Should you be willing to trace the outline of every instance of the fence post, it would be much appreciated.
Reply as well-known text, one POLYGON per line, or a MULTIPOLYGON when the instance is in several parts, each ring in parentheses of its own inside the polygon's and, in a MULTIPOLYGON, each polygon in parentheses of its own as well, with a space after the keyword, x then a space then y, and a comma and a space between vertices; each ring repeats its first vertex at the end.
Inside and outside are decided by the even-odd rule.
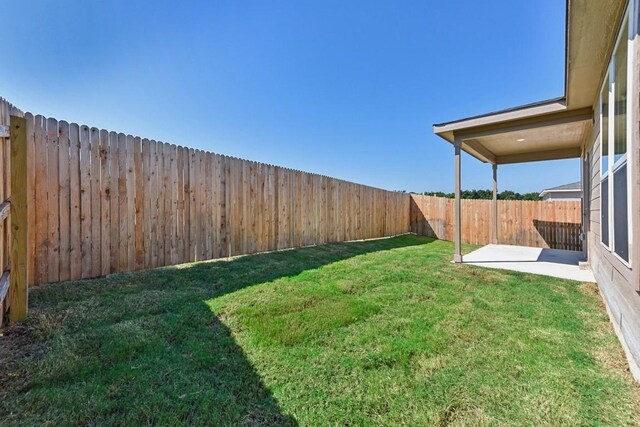
POLYGON ((22 320, 27 316, 28 298, 27 272, 28 268, 28 226, 27 203, 27 153, 26 130, 26 119, 11 115, 10 122, 11 196, 10 210, 11 240, 10 258, 11 262, 9 295, 10 301, 10 322, 17 322, 22 320))
POLYGON ((498 170, 498 166, 495 162, 492 166, 493 176, 493 186, 492 209, 492 244, 498 244, 498 205, 497 201, 498 185, 498 178, 497 174, 498 170))

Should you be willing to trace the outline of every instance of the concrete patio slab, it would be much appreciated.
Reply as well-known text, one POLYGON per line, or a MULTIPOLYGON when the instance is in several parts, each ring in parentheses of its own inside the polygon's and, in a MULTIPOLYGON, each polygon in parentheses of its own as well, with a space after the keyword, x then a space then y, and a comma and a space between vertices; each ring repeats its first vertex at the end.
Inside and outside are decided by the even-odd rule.
POLYGON ((582 256, 582 252, 565 250, 536 248, 519 246, 490 244, 463 256, 463 263, 483 267, 516 271, 543 275, 584 282, 596 282, 591 269, 581 269, 578 264, 582 256))

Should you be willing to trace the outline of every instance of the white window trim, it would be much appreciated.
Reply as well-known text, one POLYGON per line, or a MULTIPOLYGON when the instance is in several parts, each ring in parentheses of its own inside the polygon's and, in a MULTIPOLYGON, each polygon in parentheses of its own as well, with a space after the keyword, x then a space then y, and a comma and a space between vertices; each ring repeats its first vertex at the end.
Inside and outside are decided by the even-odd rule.
POLYGON ((613 248, 611 234, 611 216, 610 201, 611 200, 610 165, 611 127, 611 103, 609 98, 607 106, 608 107, 607 118, 608 122, 607 137, 607 145, 606 149, 607 155, 607 172, 603 173, 604 158, 603 153, 605 149, 604 144, 603 124, 602 95, 604 88, 607 87, 607 95, 610 99, 611 87, 611 79, 612 65, 610 61, 603 83, 600 90, 599 101, 599 114, 600 118, 599 122, 600 130, 600 204, 600 212, 602 212, 602 186, 604 178, 610 178, 607 182, 608 198, 608 205, 607 210, 608 214, 607 223, 608 244, 603 243, 603 227, 602 214, 600 214, 600 244, 609 251, 613 248))
MULTIPOLYGON (((629 152, 633 152, 635 148, 633 138, 632 124, 634 120, 633 98, 634 90, 634 78, 633 73, 635 60, 634 53, 634 45, 636 25, 636 1, 630 1, 622 20, 623 24, 619 30, 623 28, 625 20, 628 19, 627 48, 627 100, 626 153, 615 162, 614 147, 615 142, 614 137, 615 127, 612 123, 612 118, 615 118, 615 103, 611 99, 615 94, 615 69, 615 52, 624 35, 620 32, 617 37, 609 59, 609 65, 599 95, 601 152, 600 153, 600 186, 604 178, 608 178, 608 229, 609 245, 602 243, 602 234, 603 224, 600 220, 600 244, 616 257, 621 263, 630 268, 632 263, 635 249, 633 243, 632 186, 632 177, 631 164, 627 161, 629 152), (613 175, 623 164, 627 164, 627 208, 628 254, 629 261, 625 260, 615 252, 615 232, 613 228, 614 212, 613 175), (602 120, 602 92, 607 84, 609 97, 608 108, 608 146, 606 147, 608 154, 607 172, 603 174, 603 164, 602 153, 603 147, 602 120)), ((602 189, 601 191, 601 204, 602 202, 602 189)))

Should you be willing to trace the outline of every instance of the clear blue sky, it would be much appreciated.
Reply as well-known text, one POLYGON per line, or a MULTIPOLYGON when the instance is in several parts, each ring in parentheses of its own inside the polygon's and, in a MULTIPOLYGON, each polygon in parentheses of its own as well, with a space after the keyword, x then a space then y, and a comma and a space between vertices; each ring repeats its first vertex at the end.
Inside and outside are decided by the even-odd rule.
MULTIPOLYGON (((453 191, 453 147, 433 134, 432 124, 563 95, 565 0, 353 1, 258 1, 22 0, 3 3, 3 40, 1 44, 0 93, 22 109, 62 119, 221 153, 323 174, 389 189, 413 191, 453 191)), ((579 162, 573 160, 501 167, 500 188, 526 192, 579 180, 579 162)), ((491 167, 467 156, 463 160, 463 188, 490 188, 491 167)))

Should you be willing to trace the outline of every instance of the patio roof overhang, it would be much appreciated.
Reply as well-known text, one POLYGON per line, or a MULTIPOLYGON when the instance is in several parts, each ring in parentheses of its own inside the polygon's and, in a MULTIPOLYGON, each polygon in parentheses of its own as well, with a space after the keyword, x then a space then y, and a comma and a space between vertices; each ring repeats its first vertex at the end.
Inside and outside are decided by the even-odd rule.
POLYGON ((455 163, 454 243, 455 247, 454 262, 462 262, 461 241, 461 152, 465 151, 474 157, 493 166, 492 241, 497 244, 497 167, 502 164, 573 158, 581 156, 593 124, 593 105, 597 97, 620 21, 628 0, 566 0, 565 92, 563 97, 451 122, 434 125, 434 132, 454 145, 455 163))
POLYGON ((593 118, 592 108, 588 107, 571 110, 567 109, 565 101, 561 100, 553 100, 456 122, 435 126, 436 133, 451 143, 459 141, 462 150, 482 161, 498 165, 504 164, 581 157, 583 143, 591 129, 593 118))
POLYGON ((458 140, 462 150, 482 161, 494 164, 504 164, 580 157, 584 143, 593 123, 592 106, 596 98, 616 31, 626 4, 626 0, 567 0, 565 72, 565 93, 562 97, 441 124, 434 125, 434 133, 453 144, 458 140))

